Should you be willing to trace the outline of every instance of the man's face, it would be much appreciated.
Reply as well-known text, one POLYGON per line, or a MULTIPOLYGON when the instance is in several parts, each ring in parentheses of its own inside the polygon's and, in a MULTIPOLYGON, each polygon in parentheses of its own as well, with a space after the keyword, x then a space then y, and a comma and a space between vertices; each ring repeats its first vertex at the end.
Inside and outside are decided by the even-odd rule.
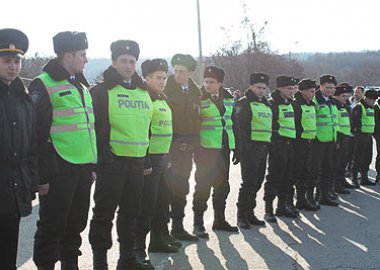
POLYGON ((362 89, 358 87, 355 89, 354 96, 355 100, 357 100, 357 101, 361 99, 363 97, 364 93, 363 89, 362 89))
POLYGON ((81 50, 72 53, 68 53, 68 62, 70 69, 70 70, 73 74, 78 73, 83 73, 84 69, 85 66, 88 62, 86 54, 86 50, 81 50))
POLYGON ((329 97, 333 95, 335 91, 336 86, 334 85, 336 84, 330 83, 325 83, 321 85, 320 84, 320 89, 323 95, 327 97, 329 97))
POLYGON ((0 80, 9 85, 12 81, 16 79, 16 78, 19 74, 21 69, 21 64, 22 60, 18 57, 12 56, 0 56, 0 80))
POLYGON ((313 97, 314 99, 315 93, 315 88, 309 88, 311 89, 302 90, 302 94, 304 98, 308 101, 312 101, 313 97))
POLYGON ((298 85, 295 85, 293 91, 292 96, 294 96, 299 90, 298 85))
POLYGON ((256 83, 252 85, 250 85, 250 87, 251 91, 259 98, 261 98, 265 96, 267 85, 264 83, 256 83))
POLYGON ((339 103, 343 105, 344 103, 345 105, 349 97, 349 94, 348 93, 344 93, 337 96, 334 96, 335 99, 339 101, 339 103))
POLYGON ((188 82, 192 72, 187 69, 187 67, 180 65, 174 65, 173 69, 174 71, 174 77, 176 82, 181 85, 188 85, 188 82))
POLYGON ((146 76, 146 78, 145 79, 148 86, 156 93, 161 93, 164 89, 166 84, 167 76, 166 72, 162 71, 156 71, 146 76))
POLYGON ((365 98, 365 102, 370 106, 373 107, 376 101, 376 99, 365 98))
POLYGON ((278 88, 282 96, 287 99, 291 97, 292 97, 292 96, 294 92, 295 86, 293 85, 289 85, 291 86, 280 87, 278 88))
POLYGON ((135 57, 131 55, 127 54, 124 54, 119 56, 114 60, 112 61, 112 65, 121 76, 126 80, 130 80, 135 72, 136 71, 136 67, 137 61, 135 57))
POLYGON ((213 94, 217 94, 221 86, 221 83, 219 82, 215 78, 207 77, 204 80, 204 87, 207 93, 213 94))

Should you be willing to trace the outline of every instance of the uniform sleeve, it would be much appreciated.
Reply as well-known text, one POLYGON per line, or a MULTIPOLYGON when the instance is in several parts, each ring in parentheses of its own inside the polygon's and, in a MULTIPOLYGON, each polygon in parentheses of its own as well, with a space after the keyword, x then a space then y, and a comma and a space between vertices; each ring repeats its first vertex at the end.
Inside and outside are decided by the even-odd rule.
POLYGON ((354 107, 352 114, 352 133, 356 133, 361 131, 361 124, 362 110, 362 106, 358 105, 354 107))
POLYGON ((277 102, 273 102, 271 103, 272 107, 272 130, 273 136, 279 135, 278 134, 279 127, 278 120, 279 119, 278 116, 279 112, 278 108, 278 104, 275 103, 277 102))
POLYGON ((36 124, 35 109, 33 105, 33 116, 32 135, 31 142, 28 155, 28 166, 31 174, 30 174, 32 182, 31 185, 31 192, 36 192, 38 189, 39 180, 38 169, 38 154, 37 147, 36 124))
POLYGON ((375 116, 375 130, 374 135, 377 137, 375 138, 379 138, 380 134, 380 112, 378 104, 377 106, 376 104, 374 108, 375 116))
POLYGON ((236 111, 236 107, 234 105, 233 110, 231 117, 233 126, 233 131, 235 139, 235 150, 240 153, 241 146, 240 137, 239 131, 238 122, 236 111))
POLYGON ((35 115, 36 123, 35 127, 36 137, 37 146, 36 151, 38 157, 39 179, 39 185, 45 184, 49 182, 49 160, 50 156, 49 151, 50 145, 49 141, 51 122, 52 124, 52 107, 50 99, 46 89, 44 85, 41 80, 36 79, 29 85, 29 91, 35 106, 35 115))
POLYGON ((296 134, 296 138, 301 138, 302 130, 302 123, 301 125, 302 117, 301 106, 297 103, 293 103, 294 115, 295 122, 296 134))
POLYGON ((247 102, 243 100, 239 100, 235 105, 236 109, 236 113, 237 129, 239 139, 242 148, 245 145, 249 144, 251 136, 251 123, 252 115, 251 111, 248 106, 248 102, 247 102))

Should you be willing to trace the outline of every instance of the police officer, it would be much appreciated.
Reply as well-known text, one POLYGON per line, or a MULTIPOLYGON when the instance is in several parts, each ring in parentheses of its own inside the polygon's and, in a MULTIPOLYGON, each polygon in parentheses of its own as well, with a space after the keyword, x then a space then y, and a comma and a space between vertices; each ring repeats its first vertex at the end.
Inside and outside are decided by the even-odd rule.
POLYGON ((344 186, 346 183, 345 175, 348 155, 351 132, 350 109, 347 105, 347 101, 350 93, 352 91, 353 87, 347 84, 340 84, 336 87, 333 99, 337 107, 338 112, 337 115, 338 124, 337 135, 337 140, 334 157, 335 156, 334 180, 333 185, 334 191, 340 194, 351 194, 344 186))
POLYGON ((118 239, 120 246, 120 254, 116 269, 154 269, 150 264, 139 261, 134 254, 133 249, 134 244, 135 220, 139 216, 144 179, 144 160, 149 144, 149 127, 151 123, 153 110, 153 104, 142 80, 135 71, 140 51, 138 43, 130 40, 119 40, 111 43, 112 64, 103 74, 104 82, 97 84, 91 91, 94 102, 94 109, 96 120, 96 132, 98 140, 99 160, 97 168, 98 176, 96 183, 94 197, 95 205, 90 226, 89 240, 93 251, 93 259, 94 269, 107 269, 107 250, 111 248, 112 244, 111 230, 115 212, 118 206, 117 227, 118 239))
POLYGON ((369 180, 368 175, 369 167, 372 160, 372 147, 373 143, 372 139, 372 135, 374 132, 375 126, 374 105, 380 94, 375 90, 370 89, 366 91, 363 98, 354 108, 352 113, 353 117, 352 131, 355 137, 354 154, 353 174, 352 179, 354 184, 357 189, 360 185, 375 185, 377 184, 369 180), (359 185, 358 176, 359 171, 362 178, 359 185))
POLYGON ((295 81, 293 77, 285 76, 280 76, 276 78, 277 88, 279 88, 272 93, 270 102, 272 106, 273 115, 272 126, 273 134, 271 144, 269 150, 269 163, 267 179, 264 196, 265 206, 265 219, 269 222, 277 222, 276 218, 273 214, 273 201, 278 195, 278 205, 276 211, 276 216, 283 216, 293 218, 297 218, 298 216, 295 210, 289 203, 289 191, 292 185, 292 172, 294 151, 293 142, 296 137, 295 123, 294 118, 294 113, 291 96, 294 91, 295 81))
POLYGON ((0 142, 0 221, 0 269, 7 269, 11 270, 16 269, 16 263, 18 244, 18 239, 20 218, 29 215, 32 210, 31 201, 37 188, 38 181, 37 166, 36 139, 33 105, 27 90, 23 84, 22 80, 18 77, 21 70, 21 64, 28 47, 28 39, 24 33, 16 29, 0 29, 0 142))
POLYGON ((146 236, 151 231, 149 250, 151 252, 165 252, 167 253, 178 252, 178 248, 169 244, 164 240, 161 232, 162 228, 155 226, 155 231, 151 230, 152 219, 156 217, 155 223, 164 224, 161 226, 166 226, 167 219, 167 215, 164 211, 169 208, 168 201, 169 193, 165 183, 162 178, 163 167, 166 165, 165 158, 169 151, 172 138, 172 120, 171 111, 166 101, 166 96, 162 92, 165 86, 167 77, 168 65, 166 61, 162 59, 145 60, 141 66, 143 76, 148 90, 153 103, 153 115, 150 130, 150 143, 147 158, 150 162, 144 166, 149 169, 150 166, 153 171, 149 174, 144 176, 144 186, 142 196, 142 204, 140 216, 137 220, 136 233, 136 239, 134 247, 136 254, 141 261, 148 261, 146 251, 146 236), (158 205, 165 209, 159 209, 157 214, 154 213, 158 205), (167 201, 167 205, 162 204, 167 201))
MULTIPOLYGON (((230 151, 235 149, 237 142, 237 130, 235 114, 233 104, 233 96, 225 89, 222 86, 225 74, 223 70, 214 66, 205 67, 204 74, 204 82, 201 90, 203 94, 201 102, 201 124, 200 137, 201 149, 197 168, 195 174, 195 190, 193 200, 194 222, 194 234, 201 238, 208 238, 208 234, 205 230, 203 216, 207 208, 207 202, 210 196, 210 192, 213 187, 214 222, 212 228, 214 230, 234 232, 238 231, 237 227, 232 226, 225 220, 225 214, 226 200, 230 190, 229 181, 230 151)), ((234 154, 233 161, 235 165, 239 162, 238 154, 234 154)))
POLYGON ((316 139, 313 143, 311 177, 313 186, 307 190, 307 196, 309 201, 318 207, 317 203, 314 199, 314 189, 319 183, 320 195, 319 204, 334 206, 338 206, 337 202, 331 199, 330 192, 333 169, 333 156, 337 132, 337 108, 331 98, 335 90, 337 83, 335 77, 331 75, 322 75, 320 78, 320 90, 317 91, 315 95, 314 102, 316 105, 317 129, 316 139))
MULTIPOLYGON (((300 81, 298 85, 300 91, 295 94, 295 101, 293 104, 295 116, 296 140, 294 143, 294 164, 293 177, 296 188, 297 199, 296 208, 300 210, 312 211, 316 211, 317 207, 309 202, 306 198, 306 191, 311 185, 310 172, 312 164, 311 162, 312 156, 312 144, 316 135, 316 120, 315 105, 313 101, 314 95, 315 95, 316 81, 307 78, 300 81)), ((293 193, 291 189, 290 195, 292 200, 293 193)))
POLYGON ((175 54, 171 60, 171 64, 173 67, 174 75, 170 76, 165 89, 165 93, 168 98, 168 104, 172 110, 173 124, 173 139, 169 154, 171 166, 169 176, 170 188, 172 196, 171 199, 172 235, 179 240, 197 241, 197 237, 188 233, 183 226, 184 210, 186 203, 186 196, 189 191, 189 179, 192 168, 193 158, 198 167, 198 161, 200 145, 200 139, 199 135, 200 129, 200 102, 201 92, 198 87, 190 77, 196 66, 196 62, 192 56, 181 54, 175 54))
POLYGON ((245 229, 249 229, 251 225, 265 225, 264 221, 260 220, 255 216, 254 211, 256 204, 256 196, 264 180, 266 168, 266 163, 268 152, 268 148, 272 135, 272 111, 269 103, 265 96, 268 83, 269 83, 269 76, 264 73, 252 73, 250 76, 250 84, 249 89, 245 91, 245 96, 236 103, 236 110, 239 128, 239 135, 241 142, 241 170, 242 180, 237 205, 238 210, 237 215, 237 222, 239 227, 245 229))
POLYGON ((63 269, 78 269, 78 257, 81 253, 79 249, 81 242, 80 233, 86 228, 90 198, 90 191, 92 180, 92 164, 96 163, 97 157, 96 140, 94 126, 94 118, 91 97, 87 89, 89 85, 83 74, 84 67, 87 62, 86 51, 88 47, 86 34, 82 32, 67 32, 59 32, 53 39, 54 49, 58 57, 50 60, 43 69, 43 73, 36 78, 30 85, 30 89, 36 108, 40 179, 39 188, 40 212, 34 246, 34 261, 39 269, 54 269, 54 265, 59 259, 63 269))

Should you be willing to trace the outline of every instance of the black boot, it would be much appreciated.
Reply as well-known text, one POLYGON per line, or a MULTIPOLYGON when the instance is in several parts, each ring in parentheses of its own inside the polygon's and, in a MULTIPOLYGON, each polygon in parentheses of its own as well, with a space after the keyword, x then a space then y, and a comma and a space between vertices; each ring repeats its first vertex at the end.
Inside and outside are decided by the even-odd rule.
POLYGON ((224 213, 224 209, 220 211, 218 211, 214 210, 214 222, 212 228, 212 230, 219 231, 234 232, 238 232, 238 228, 236 226, 232 226, 226 221, 224 213))
POLYGON ((150 265, 150 261, 147 255, 146 250, 146 237, 140 235, 135 238, 134 251, 134 253, 137 259, 142 262, 149 263, 150 265))
POLYGON ((362 185, 371 186, 375 186, 376 184, 376 183, 371 181, 370 179, 369 181, 368 174, 367 172, 362 172, 361 175, 361 180, 360 184, 362 185))
POLYGON ((108 270, 107 257, 107 250, 93 250, 93 269, 96 270, 108 270))
POLYGON ((194 235, 192 235, 185 230, 184 231, 183 224, 183 220, 177 220, 173 219, 173 225, 171 233, 171 235, 175 238, 179 240, 188 241, 198 241, 198 237, 194 235))
POLYGON ((162 235, 160 234, 151 232, 149 248, 148 249, 149 252, 156 253, 178 253, 178 247, 172 245, 167 242, 169 241, 165 241, 162 235))
POLYGON ((276 223, 277 221, 277 219, 273 213, 273 201, 266 201, 265 204, 265 213, 264 218, 267 222, 272 223, 276 223))
POLYGON ((380 174, 377 174, 376 178, 375 183, 380 185, 380 174))
POLYGON ((292 218, 298 218, 298 216, 292 209, 289 204, 286 200, 283 200, 279 199, 278 204, 278 206, 276 210, 276 216, 282 216, 292 218))
POLYGON ((349 194, 352 193, 348 190, 344 188, 342 182, 344 182, 340 179, 336 179, 334 182, 334 188, 335 192, 337 192, 339 194, 349 194))
POLYGON ((206 231, 203 220, 203 212, 201 213, 194 212, 194 219, 193 234, 199 238, 209 239, 209 235, 206 231))
POLYGON ((117 265, 117 270, 154 270, 155 268, 150 264, 143 262, 139 261, 136 257, 133 252, 129 247, 125 247, 122 245, 120 245, 120 255, 117 265))
POLYGON ((320 192, 321 197, 319 203, 322 205, 334 206, 338 206, 340 204, 333 200, 332 200, 329 193, 327 189, 321 189, 320 192))
POLYGON ((165 233, 161 235, 164 242, 169 245, 179 248, 182 247, 182 243, 176 239, 168 233, 165 233))
POLYGON ((360 188, 360 185, 358 179, 358 172, 353 172, 352 176, 352 180, 353 184, 356 189, 360 188))
POLYGON ((312 211, 317 211, 317 207, 313 205, 310 204, 306 199, 306 190, 302 189, 303 190, 299 189, 301 190, 297 190, 297 200, 296 205, 295 205, 297 209, 301 210, 312 211))
POLYGON ((355 186, 349 183, 346 179, 345 177, 344 180, 343 178, 341 184, 344 188, 348 189, 352 189, 356 187, 355 186))
POLYGON ((254 213, 253 210, 247 213, 247 217, 248 221, 251 225, 264 226, 265 226, 265 222, 264 221, 257 218, 254 213))
POLYGON ((250 229, 251 227, 247 218, 246 210, 244 209, 239 209, 238 207, 237 216, 237 226, 241 229, 250 229))
POLYGON ((320 209, 319 203, 315 200, 314 193, 314 187, 308 187, 306 191, 306 199, 309 204, 314 207, 318 210, 320 209))

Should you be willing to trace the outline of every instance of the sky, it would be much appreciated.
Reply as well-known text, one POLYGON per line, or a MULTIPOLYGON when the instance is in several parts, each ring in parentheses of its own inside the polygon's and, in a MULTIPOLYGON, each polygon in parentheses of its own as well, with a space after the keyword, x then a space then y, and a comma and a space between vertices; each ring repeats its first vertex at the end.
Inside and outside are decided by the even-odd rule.
MULTIPOLYGON (((196 0, 109 0, 105 1, 69 0, 62 1, 44 0, 18 0, 17 4, 18 8, 14 7, 15 3, 10 1, 1 4, 0 27, 5 28, 17 28, 25 32, 29 37, 30 45, 27 56, 33 56, 36 52, 44 56, 53 56, 52 36, 61 31, 86 31, 89 44, 88 54, 89 58, 102 57, 110 57, 110 42, 120 39, 132 39, 140 43, 141 58, 162 57, 170 57, 176 53, 187 53, 199 56, 196 0)), ((248 32, 242 28, 241 24, 244 14, 242 6, 245 2, 247 6, 246 14, 258 30, 267 22, 262 39, 270 44, 271 49, 280 53, 299 52, 330 52, 379 50, 380 40, 380 21, 378 13, 380 9, 380 2, 375 0, 347 1, 329 0, 286 0, 200 0, 203 56, 211 55, 225 44, 235 40, 241 40, 245 45, 248 32)))

